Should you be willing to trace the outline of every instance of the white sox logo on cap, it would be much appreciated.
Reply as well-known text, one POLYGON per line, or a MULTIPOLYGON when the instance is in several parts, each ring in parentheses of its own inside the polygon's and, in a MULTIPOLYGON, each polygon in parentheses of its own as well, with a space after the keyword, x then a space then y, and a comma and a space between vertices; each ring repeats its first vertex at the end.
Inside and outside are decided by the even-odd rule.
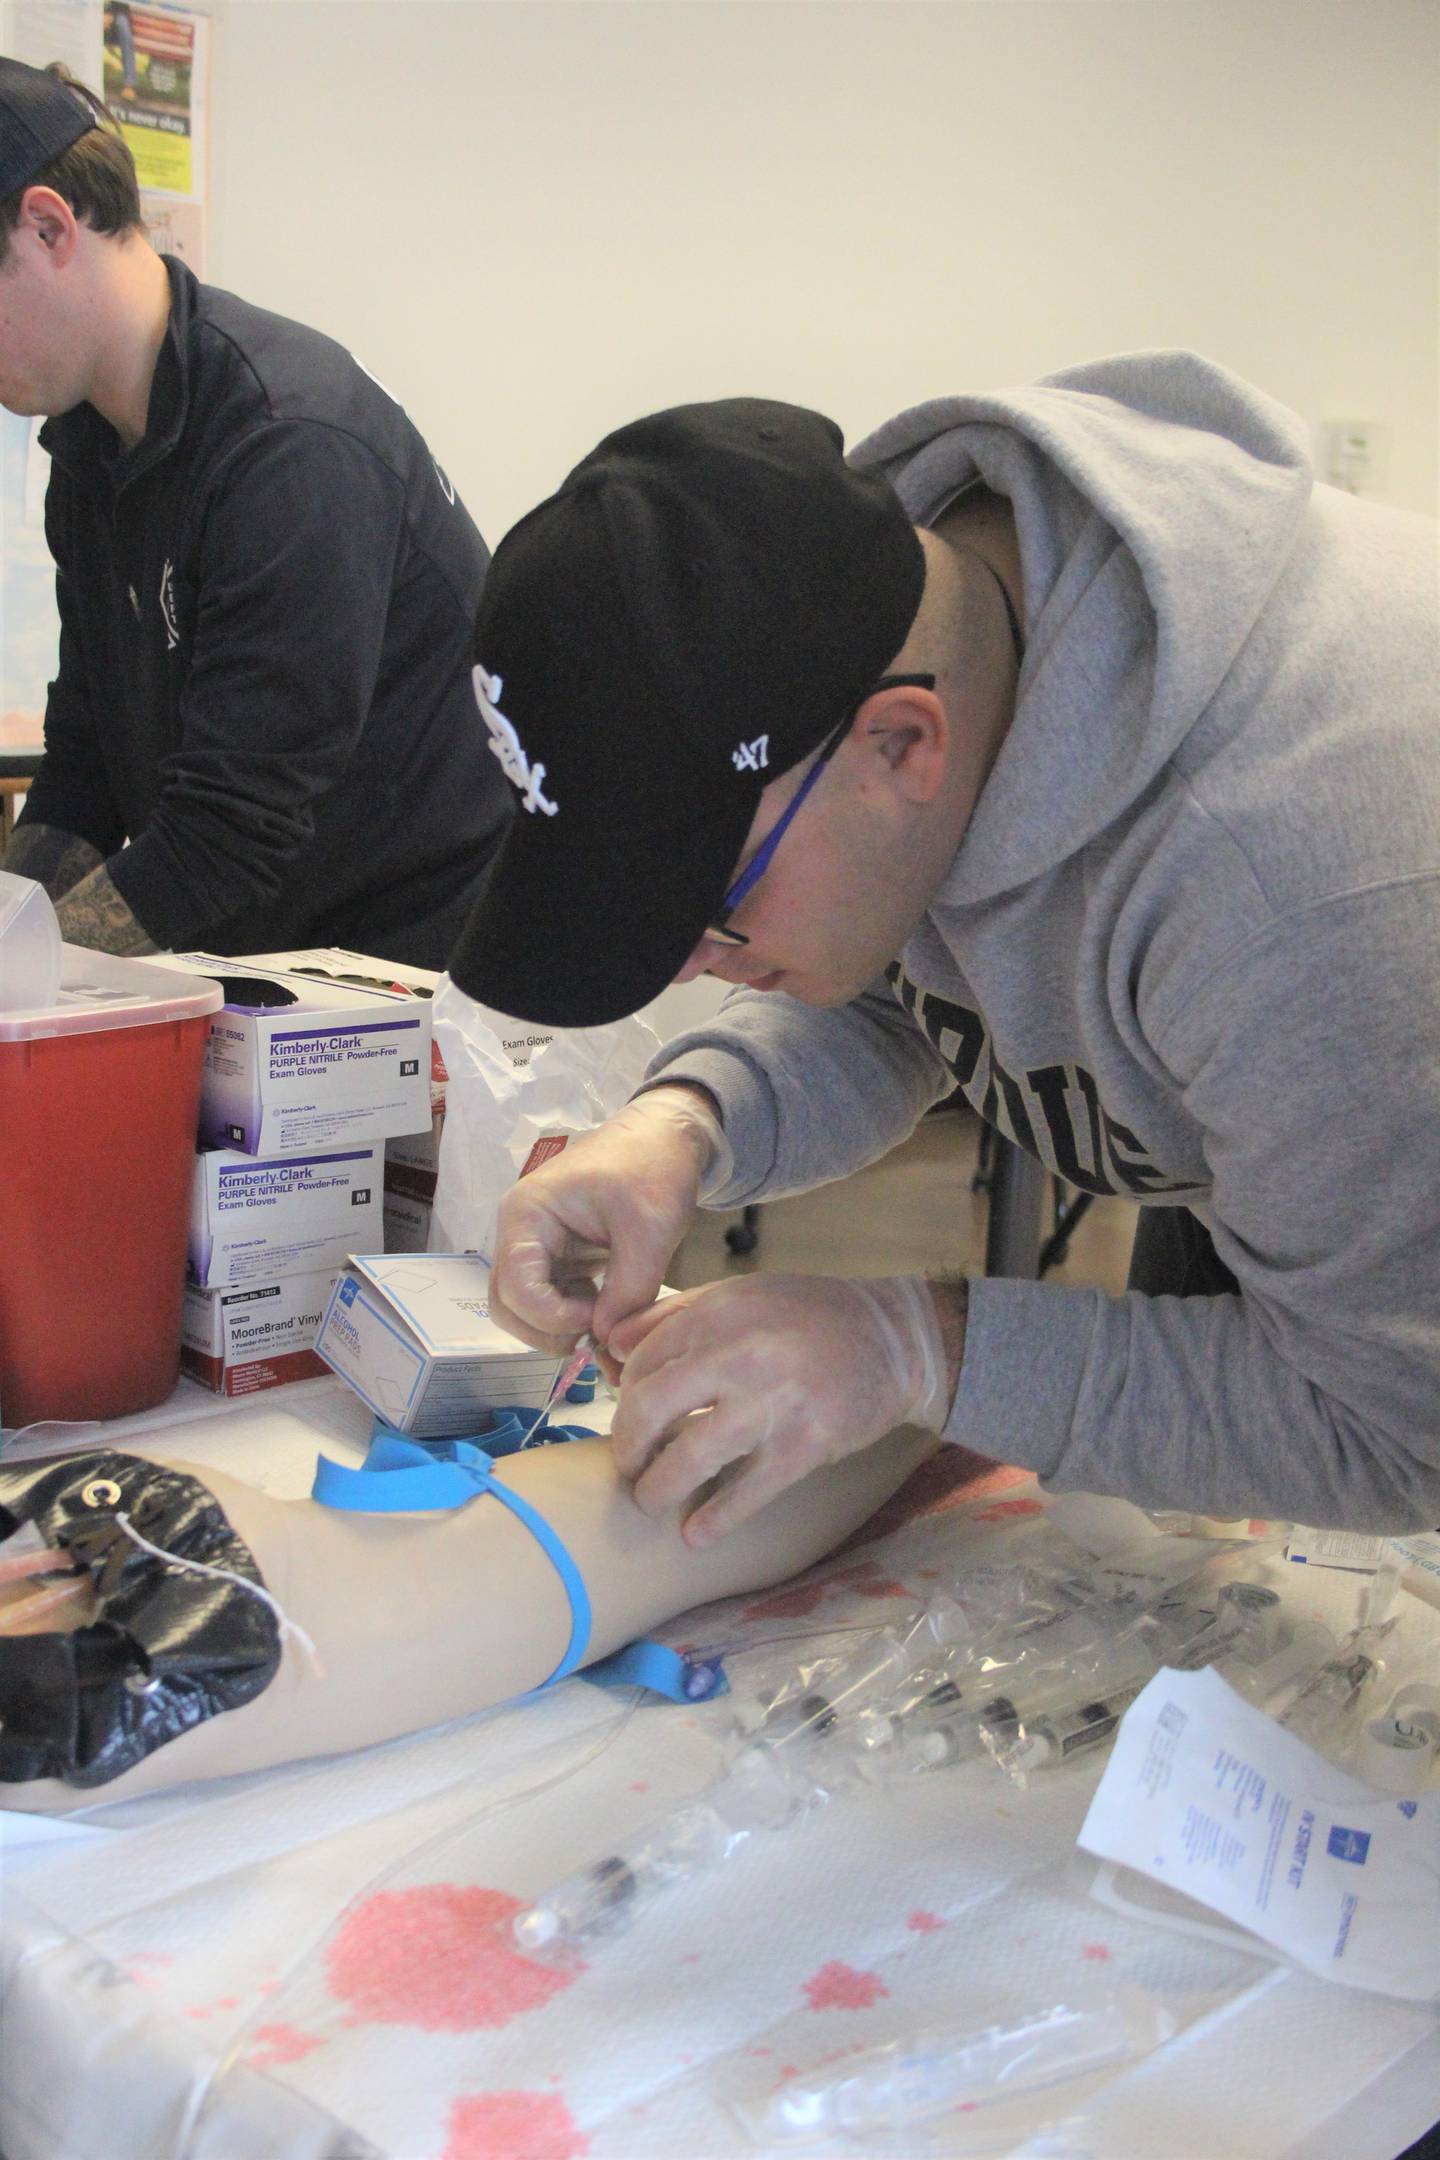
POLYGON ((506 776, 519 791, 525 811, 533 813, 538 810, 551 817, 557 813, 559 805, 541 792, 547 767, 541 762, 530 764, 512 724, 499 709, 498 702, 503 693, 503 679, 490 674, 478 663, 472 670, 472 680, 478 705, 490 735, 489 747, 499 761, 506 776))

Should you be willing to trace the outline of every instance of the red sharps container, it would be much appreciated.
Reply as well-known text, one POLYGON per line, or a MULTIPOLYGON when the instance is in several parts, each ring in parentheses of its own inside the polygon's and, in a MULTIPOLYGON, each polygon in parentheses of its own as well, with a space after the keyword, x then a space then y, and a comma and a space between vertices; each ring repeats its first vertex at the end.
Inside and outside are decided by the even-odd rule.
POLYGON ((41 1420, 108 1418, 148 1408, 167 1397, 177 1380, 187 1235, 200 1083, 211 1016, 224 1002, 220 984, 133 960, 66 946, 56 1000, 40 1009, 0 1012, 0 1425, 13 1429, 41 1420))

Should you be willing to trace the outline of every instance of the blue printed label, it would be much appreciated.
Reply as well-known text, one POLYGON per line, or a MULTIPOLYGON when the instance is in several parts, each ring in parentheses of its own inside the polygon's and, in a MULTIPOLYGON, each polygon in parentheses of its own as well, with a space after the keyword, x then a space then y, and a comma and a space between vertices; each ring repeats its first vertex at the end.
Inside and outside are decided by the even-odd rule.
POLYGON ((1327 1852, 1337 1859, 1360 1865, 1365 1864, 1371 1839, 1371 1833, 1347 1828, 1337 1824, 1331 1828, 1327 1844, 1327 1852))

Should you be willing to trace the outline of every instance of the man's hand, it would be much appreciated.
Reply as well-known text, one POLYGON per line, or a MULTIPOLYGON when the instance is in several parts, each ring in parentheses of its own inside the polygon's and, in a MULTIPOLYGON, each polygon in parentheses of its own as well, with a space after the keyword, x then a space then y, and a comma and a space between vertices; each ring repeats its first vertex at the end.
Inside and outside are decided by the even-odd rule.
POLYGON ((702 1179, 722 1138, 710 1097, 701 1090, 676 1085, 649 1091, 511 1188, 499 1205, 490 1307, 497 1322, 520 1339, 560 1356, 588 1329, 604 1352, 616 1323, 654 1302, 667 1266, 690 1222, 702 1179), (597 1289, 593 1270, 604 1261, 604 1287, 597 1289))
POLYGON ((708 1545, 737 1527, 790 1485, 822 1465, 863 1449, 907 1421, 942 1430, 953 1397, 963 1350, 964 1284, 934 1291, 920 1278, 851 1279, 757 1275, 708 1285, 660 1303, 613 1328, 608 1347, 623 1363, 623 1379, 611 1437, 615 1458, 643 1511, 660 1518, 682 1507, 703 1485, 738 1466, 686 1520, 683 1535, 691 1546, 708 1545))

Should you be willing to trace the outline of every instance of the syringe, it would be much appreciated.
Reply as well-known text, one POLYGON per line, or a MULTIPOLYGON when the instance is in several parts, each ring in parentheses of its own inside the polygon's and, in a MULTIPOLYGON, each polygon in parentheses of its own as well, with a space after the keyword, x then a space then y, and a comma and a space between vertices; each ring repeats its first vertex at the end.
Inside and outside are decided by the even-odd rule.
POLYGON ((1378 1653, 1380 1641, 1396 1625, 1392 1619, 1377 1627, 1358 1628, 1307 1683, 1279 1719, 1286 1728, 1318 1750, 1344 1748, 1358 1726, 1362 1701, 1383 1669, 1378 1653))
POLYGON ((1125 1711, 1147 1682, 1138 1678, 1101 1696, 1052 1713, 1023 1719, 1023 1729, 1003 1753, 1004 1767, 1015 1773, 1028 1774, 1060 1764, 1104 1743, 1113 1735, 1125 1711))
POLYGON ((1162 1622, 1167 1621, 1173 1638, 1164 1648, 1163 1663, 1177 1670, 1191 1671, 1220 1662, 1243 1646, 1253 1661, 1270 1652, 1277 1642, 1280 1613, 1280 1595, 1264 1585, 1242 1580, 1225 1584, 1219 1591, 1214 1608, 1202 1618, 1201 1627, 1186 1629, 1186 1610, 1157 1616, 1162 1622))
POLYGON ((812 1683, 797 1674, 771 1693, 735 1700, 733 1714, 737 1730, 745 1741, 774 1745, 830 1735, 840 1720, 851 1721, 868 1708, 891 1698, 914 1670, 935 1658, 935 1643, 924 1616, 903 1636, 888 1628, 868 1633, 860 1647, 836 1667, 812 1683))
POLYGON ((528 1951, 569 1947, 623 1929, 649 1901, 675 1884, 730 1857, 754 1831, 779 1829, 820 1804, 855 1773, 851 1751, 836 1748, 834 1739, 863 1704, 897 1688, 918 1658, 933 1654, 933 1640, 916 1629, 905 1639, 888 1630, 877 1631, 819 1687, 803 1687, 739 1707, 744 1741, 725 1771, 701 1798, 657 1820, 631 1842, 553 1887, 511 1922, 515 1941, 528 1951))
MULTIPOLYGON (((1117 1640, 1088 1642, 1083 1652, 1060 1656, 1038 1654, 1033 1636, 1003 1652, 997 1648, 955 1663, 938 1681, 930 1677, 922 1695, 886 1714, 862 1720, 861 1736, 866 1746, 861 1771, 870 1778, 909 1774, 971 1760, 988 1751, 1001 1760, 1027 1724, 1044 1717, 1064 1719, 1085 1712, 1084 1724, 1096 1726, 1102 1713, 1095 1706, 1112 1700, 1126 1706, 1157 1668, 1154 1646, 1145 1632, 1127 1627, 1117 1640)), ((1076 1748, 1067 1733, 1066 1755, 1076 1748)))
POLYGON ((536 1951, 623 1931, 634 1917, 638 1907, 673 1883, 722 1862, 750 1835, 749 1830, 724 1819, 716 1809, 700 1801, 664 1817, 638 1839, 558 1884, 512 1921, 515 1940, 523 1950, 536 1951))
POLYGON ((1335 1653, 1335 1636, 1319 1621, 1300 1621, 1280 1646, 1256 1660, 1238 1636, 1217 1662, 1224 1679, 1248 1701, 1273 1713, 1299 1683, 1302 1687, 1335 1653))

